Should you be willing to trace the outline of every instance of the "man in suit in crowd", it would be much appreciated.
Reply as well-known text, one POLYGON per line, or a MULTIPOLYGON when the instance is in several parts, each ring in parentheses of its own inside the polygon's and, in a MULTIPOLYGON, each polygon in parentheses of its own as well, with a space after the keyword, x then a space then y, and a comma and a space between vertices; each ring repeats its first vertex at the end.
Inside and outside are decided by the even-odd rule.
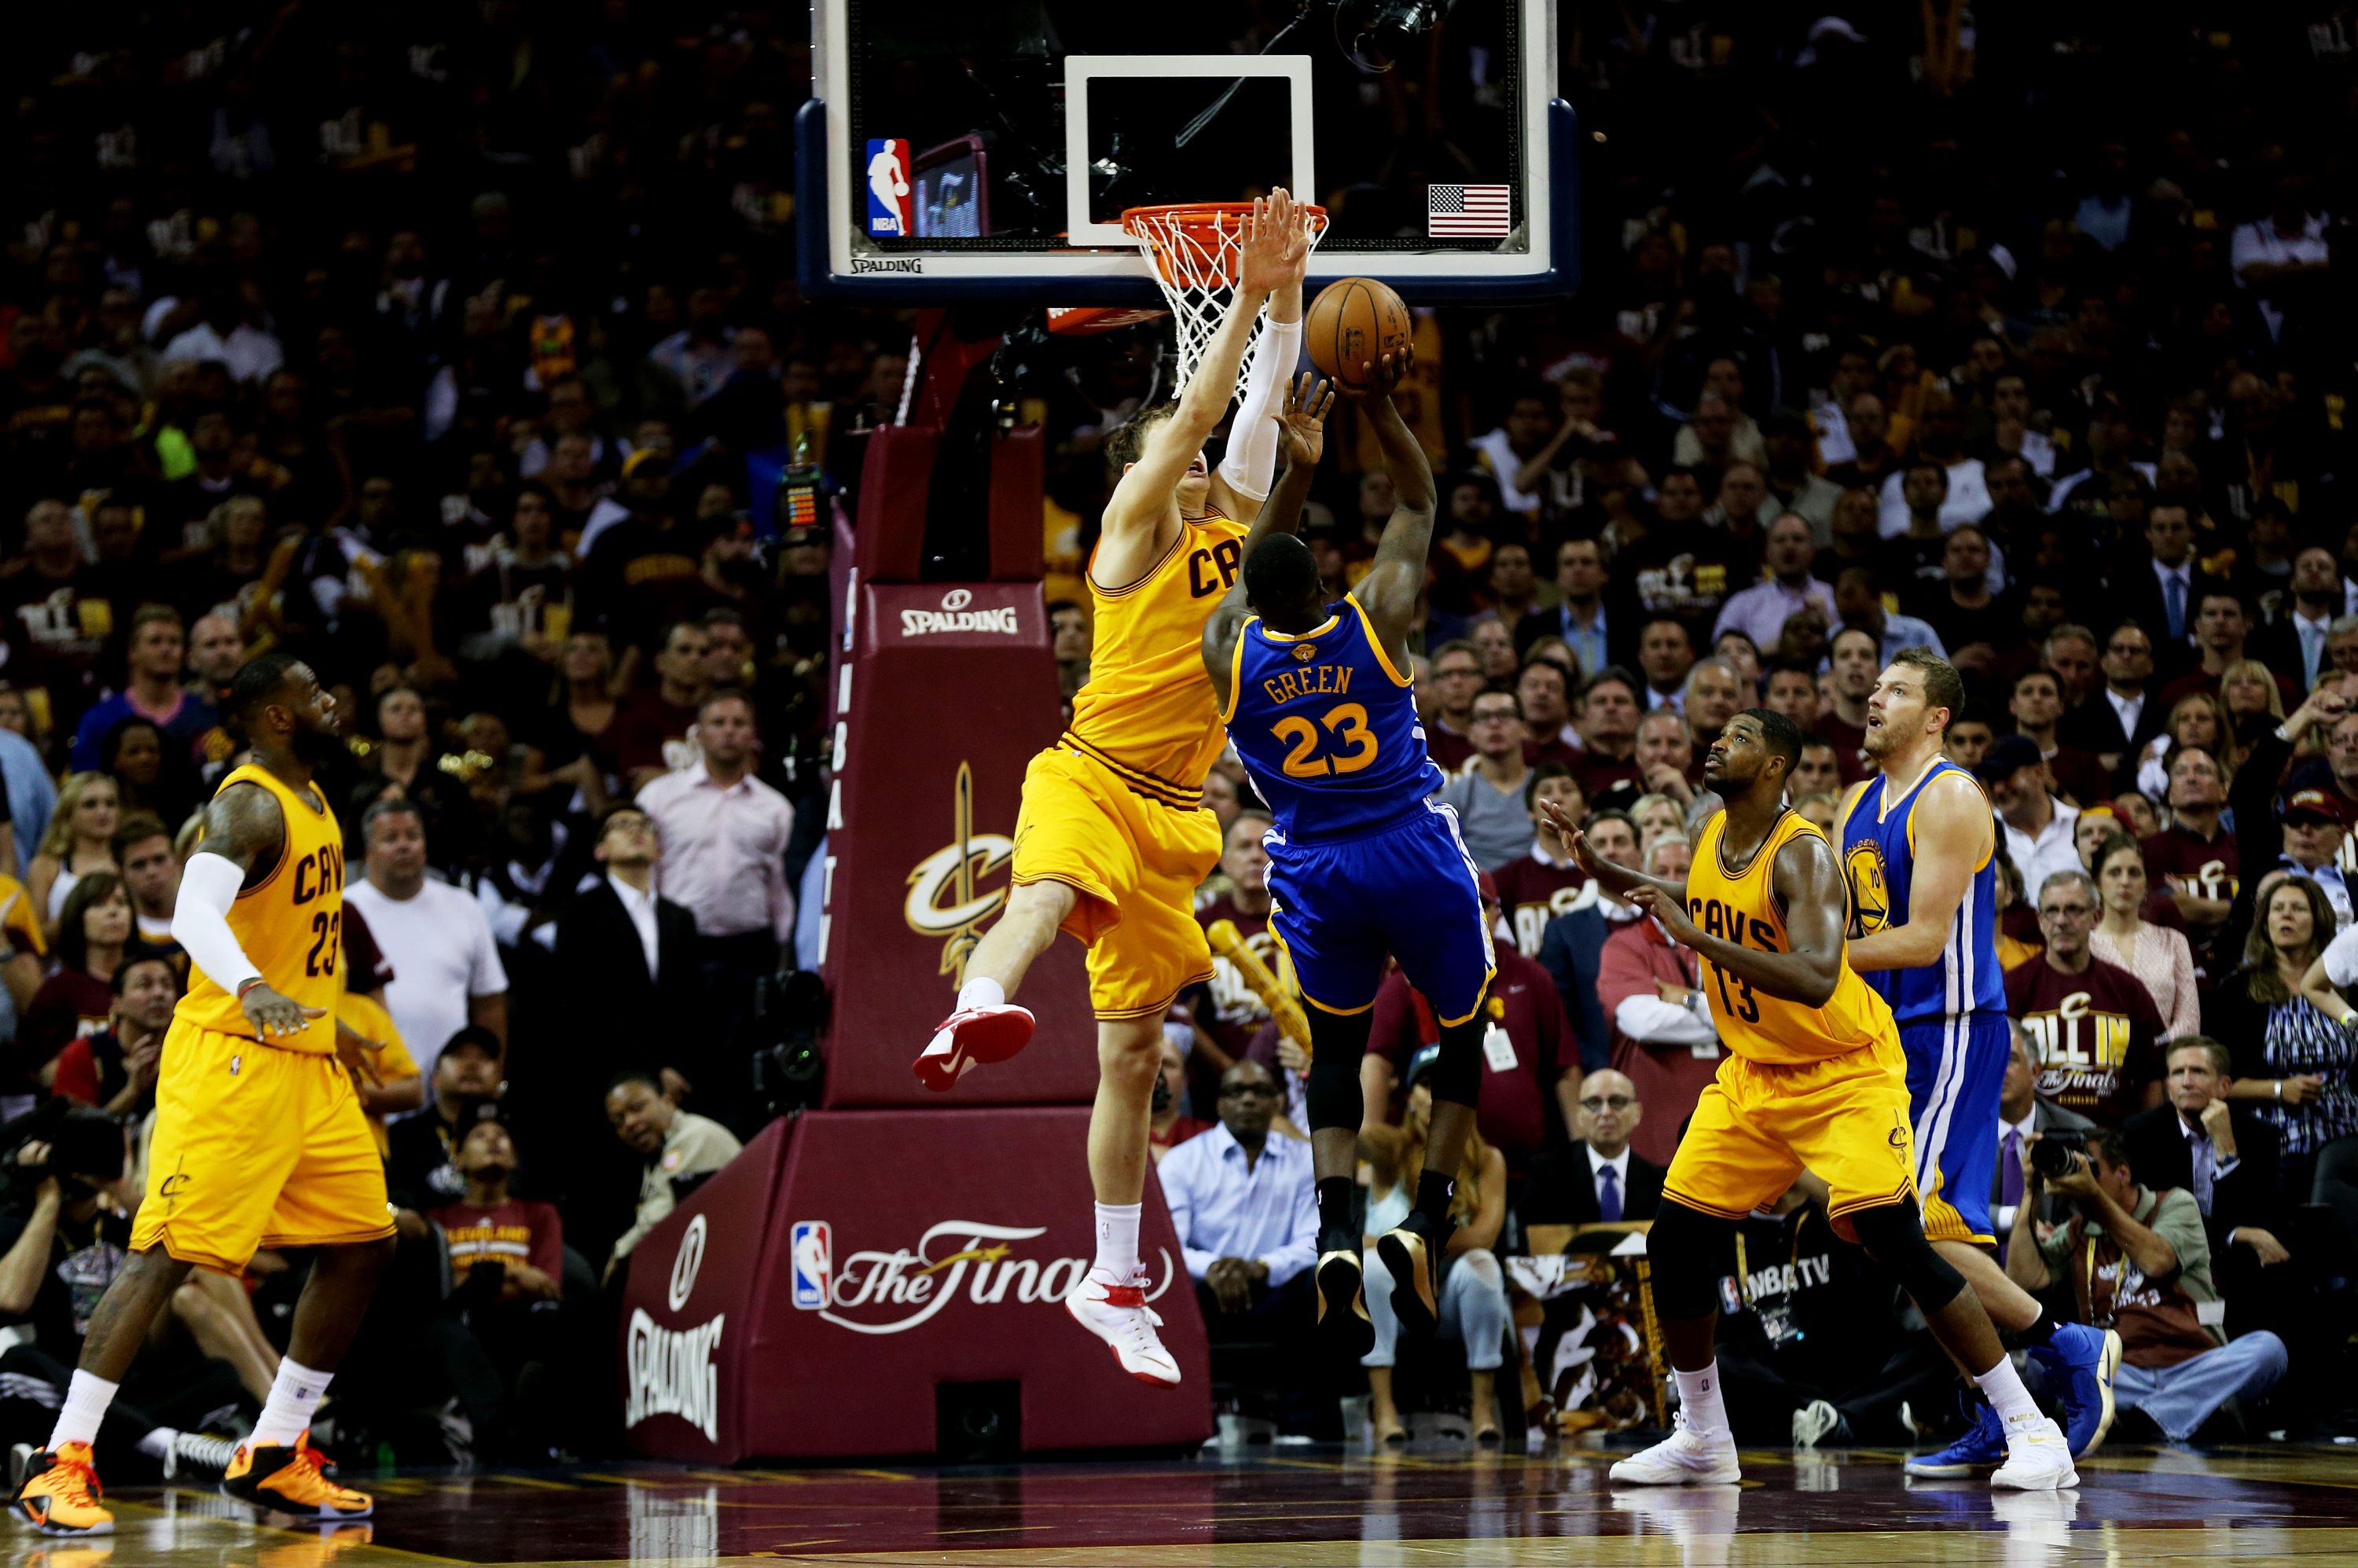
POLYGON ((2226 581, 2202 570, 2196 555, 2194 527, 2187 506, 2163 501, 2149 507, 2145 532, 2150 557, 2144 563, 2125 563, 2115 572, 2113 622, 2134 619, 2151 635, 2158 678, 2164 684, 2194 666, 2197 661, 2193 635, 2203 595, 2233 593, 2226 581))
POLYGON ((2201 1211, 2220 1291, 2238 1317, 2275 1325, 2274 1314, 2255 1312, 2261 1271, 2289 1260, 2289 1253, 2276 1235, 2279 1135, 2266 1121, 2225 1099, 2232 1057, 2224 1044, 2207 1036, 2190 1035, 2170 1044, 2167 1056, 2166 1103, 2130 1119, 2125 1125, 2134 1167, 2155 1190, 2175 1187, 2190 1191, 2201 1211))
POLYGON ((1534 1162, 1520 1209, 1526 1226, 1652 1220, 1661 1195, 1665 1170, 1636 1154, 1628 1142, 1643 1111, 1628 1077, 1609 1068, 1588 1073, 1580 1085, 1578 1141, 1534 1162))
MULTIPOLYGON (((2030 1137, 2061 1130, 2086 1135, 2096 1130, 2096 1124, 2089 1119, 2035 1095, 2038 1070, 2028 1034, 2018 1019, 2011 1019, 2011 1055, 2001 1085, 1999 1158, 1993 1175, 1992 1217, 1998 1236, 2001 1260, 2011 1227, 2014 1207, 2021 1202, 2025 1186, 2019 1150, 2030 1137)), ((2041 1216, 2055 1220, 2056 1214, 2041 1216)))

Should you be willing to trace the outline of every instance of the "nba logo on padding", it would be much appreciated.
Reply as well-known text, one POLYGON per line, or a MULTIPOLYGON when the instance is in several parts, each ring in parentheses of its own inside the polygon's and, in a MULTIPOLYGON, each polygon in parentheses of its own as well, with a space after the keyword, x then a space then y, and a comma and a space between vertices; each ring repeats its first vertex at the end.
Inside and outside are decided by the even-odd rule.
POLYGON ((867 143, 868 232, 871 237, 909 237, 914 233, 911 178, 910 144, 906 139, 870 139, 867 143))
POLYGON ((828 1223, 805 1221, 793 1224, 790 1238, 793 1306, 805 1310, 822 1310, 830 1303, 832 1244, 828 1223))

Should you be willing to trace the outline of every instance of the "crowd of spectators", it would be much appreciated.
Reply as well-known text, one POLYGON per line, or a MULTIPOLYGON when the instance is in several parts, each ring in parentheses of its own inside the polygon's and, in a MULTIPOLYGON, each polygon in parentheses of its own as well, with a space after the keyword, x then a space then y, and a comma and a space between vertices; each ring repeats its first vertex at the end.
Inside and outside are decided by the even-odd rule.
MULTIPOLYGON (((1811 732, 1791 804, 1823 824, 1855 779, 1874 674, 1901 646, 1942 648, 1968 681, 1948 742, 1999 813, 2009 991, 2028 1035, 2002 1184, 2020 1270, 2093 1227, 2151 1278, 2165 1243, 2206 1336, 2274 1335, 2313 1390, 2347 1327, 2325 1290, 2358 1210, 2357 941, 2348 877, 2358 866, 2358 537, 2343 478, 2358 319, 2331 285, 2349 239, 2349 29, 2331 9, 2164 25, 2064 8, 1967 18, 1962 3, 1844 16, 1650 1, 1563 7, 1558 78, 1583 116, 1583 289, 1541 308, 1418 310, 1413 419, 1446 501, 1413 642, 1420 709, 1498 914, 1497 1033, 1447 1295, 1469 1369, 1489 1389, 1512 1302, 1498 1267, 1541 1227, 1640 1222, 1718 1047, 1688 953, 1585 881, 1536 803, 1583 817, 1599 852, 1671 875, 1686 863, 1704 746, 1742 706, 1773 706, 1811 732), (2094 1159, 2064 1205, 2022 1198, 2021 1149, 2069 1118, 2091 1121, 2094 1159)), ((907 315, 809 302, 795 287, 785 120, 809 91, 807 14, 752 5, 328 9, 297 4, 28 12, 12 37, 0 355, 0 1113, 59 1093, 137 1123, 152 1098, 159 1027, 181 982, 168 925, 192 810, 235 754, 213 703, 243 657, 296 649, 334 693, 348 747, 320 779, 350 837, 345 946, 355 1024, 400 1046, 373 1089, 405 1237, 449 1260, 457 1292, 400 1270, 374 1332, 447 1376, 346 1379, 343 1402, 448 1400, 421 1420, 453 1443, 596 1441, 547 1386, 636 1238, 764 1114, 747 1071, 756 979, 816 946, 807 881, 825 820, 828 534, 780 514, 779 479, 801 463, 849 510, 869 428, 891 417, 910 361, 907 315)), ((1300 1302, 1290 1208, 1208 1191, 1287 1173, 1303 1060, 1227 964, 1171 1019, 1157 1155, 1202 1183, 1206 1314, 1300 1302)), ((1101 440, 1140 405, 1161 327, 1042 345, 1015 406, 1047 428, 1049 599, 1066 697, 1087 677, 1090 616, 1079 577, 1110 482, 1101 440)), ((112 1271, 103 1184, 70 1176, 28 1207, 19 1249, 61 1259, 0 1280, 51 1362, 70 1366, 76 1292, 112 1271)), ((1414 1181, 1431 1009, 1394 978, 1365 1064, 1371 1214, 1414 1181)), ((1781 1357, 1828 1297, 1732 1314, 1764 1400, 1872 1432, 1925 1409, 1781 1357)), ((1391 494, 1347 416, 1304 526, 1336 592, 1366 568, 1391 494)), ((1229 849, 1202 900, 1274 964, 1256 801, 1238 768, 1206 784, 1229 849)), ((189 1300, 200 1343, 243 1373, 288 1298, 267 1260, 243 1292, 189 1300)), ((1479 38, 1442 27, 1435 99, 1488 101, 1479 38)), ((1369 84, 1365 135, 1446 159, 1401 92, 1369 84)), ((1758 1244, 1839 1249, 1798 1188, 1758 1244)), ((2178 1310, 2071 1281, 2081 1314, 2178 1310)))

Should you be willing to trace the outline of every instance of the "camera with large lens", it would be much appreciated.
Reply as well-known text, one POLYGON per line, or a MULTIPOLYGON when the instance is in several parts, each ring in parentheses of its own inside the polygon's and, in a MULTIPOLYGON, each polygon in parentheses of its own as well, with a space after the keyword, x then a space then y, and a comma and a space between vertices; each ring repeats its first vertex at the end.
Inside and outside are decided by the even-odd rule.
POLYGON ((0 1208, 17 1209, 31 1204, 42 1182, 55 1175, 67 1189, 69 1200, 88 1195, 89 1189, 79 1178, 89 1177, 110 1182, 121 1177, 125 1152, 122 1124, 103 1112, 58 1096, 33 1110, 0 1125, 0 1208), (20 1152, 29 1142, 49 1145, 48 1159, 32 1164, 20 1163, 20 1152))
POLYGON ((2082 1130, 2056 1129, 2041 1134, 2030 1149, 2031 1167, 2040 1177, 2050 1180, 2069 1174, 2078 1163, 2076 1156, 2084 1155, 2087 1148, 2087 1136, 2082 1130))

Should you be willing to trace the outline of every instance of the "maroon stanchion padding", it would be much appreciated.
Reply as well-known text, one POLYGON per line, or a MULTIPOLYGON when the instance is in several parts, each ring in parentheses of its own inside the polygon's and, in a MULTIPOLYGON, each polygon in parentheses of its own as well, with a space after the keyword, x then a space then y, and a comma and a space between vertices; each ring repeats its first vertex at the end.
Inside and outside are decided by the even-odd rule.
POLYGON ((1083 1152, 1087 1109, 1057 1107, 937 1111, 818 1111, 773 1124, 643 1240, 631 1260, 622 1338, 626 1422, 637 1453, 691 1463, 729 1464, 743 1459, 930 1454, 936 1450, 937 1384, 1020 1381, 1022 1444, 1027 1451, 1197 1444, 1213 1431, 1206 1345, 1192 1284, 1151 1167, 1141 1241, 1163 1339, 1183 1370, 1180 1389, 1152 1389, 1121 1372, 1107 1347, 1068 1318, 1060 1298, 1085 1273, 1093 1252, 1091 1195, 1083 1152))
POLYGON ((860 582, 915 582, 922 568, 925 524, 931 478, 940 442, 940 430, 925 426, 886 426, 871 433, 863 456, 853 557, 860 582))
POLYGON ((822 968, 832 1001, 825 1048, 827 1107, 1087 1103, 1097 1084, 1094 1020, 1087 1000, 1082 947, 1062 935, 1032 967, 1017 996, 1040 1020, 1033 1043, 1011 1061, 976 1069, 946 1095, 919 1085, 910 1066, 954 1001, 964 957, 1004 908, 1023 773, 1032 756, 1057 739, 1061 710, 1041 588, 1030 583, 860 585, 854 594, 848 690, 838 669, 838 750, 829 800, 822 968))
POLYGON ((992 449, 989 515, 990 576, 993 581, 1040 580, 1044 575, 1044 446, 1043 427, 1032 424, 1009 430, 997 438, 992 449))

